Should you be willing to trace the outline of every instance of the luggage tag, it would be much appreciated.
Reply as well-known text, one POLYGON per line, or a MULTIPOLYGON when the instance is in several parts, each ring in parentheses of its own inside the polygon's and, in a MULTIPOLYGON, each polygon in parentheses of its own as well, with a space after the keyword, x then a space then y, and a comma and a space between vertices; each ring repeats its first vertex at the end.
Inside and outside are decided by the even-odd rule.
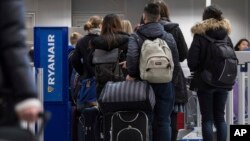
POLYGON ((89 80, 87 80, 86 85, 87 88, 89 88, 91 84, 91 81, 89 80))

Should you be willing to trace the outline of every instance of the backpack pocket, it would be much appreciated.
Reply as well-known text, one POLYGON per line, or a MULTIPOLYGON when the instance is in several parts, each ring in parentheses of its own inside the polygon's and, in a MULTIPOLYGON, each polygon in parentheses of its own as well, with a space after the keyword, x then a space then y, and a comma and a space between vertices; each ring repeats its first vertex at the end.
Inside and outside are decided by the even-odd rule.
POLYGON ((163 56, 159 56, 157 57, 153 57, 149 58, 146 64, 146 66, 144 70, 140 73, 143 80, 147 80, 151 83, 166 83, 171 81, 172 79, 172 71, 170 62, 168 58, 163 56))
POLYGON ((143 136, 140 130, 136 128, 130 127, 132 126, 127 126, 129 127, 125 128, 119 132, 118 132, 117 136, 115 140, 118 141, 126 141, 130 140, 137 141, 143 141, 143 136))
POLYGON ((226 84, 234 84, 237 74, 237 66, 234 64, 237 64, 237 60, 231 59, 225 59, 225 61, 222 72, 221 73, 219 78, 218 79, 219 82, 226 84))

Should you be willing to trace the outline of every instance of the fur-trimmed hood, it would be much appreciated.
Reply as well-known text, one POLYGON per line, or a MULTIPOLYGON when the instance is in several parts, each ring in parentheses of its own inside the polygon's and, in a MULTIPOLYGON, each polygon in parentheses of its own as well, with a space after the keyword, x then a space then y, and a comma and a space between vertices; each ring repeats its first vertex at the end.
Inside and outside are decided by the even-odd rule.
POLYGON ((230 34, 232 29, 231 30, 231 25, 229 21, 230 20, 224 19, 220 21, 219 21, 215 19, 211 18, 212 19, 208 19, 203 21, 196 24, 191 28, 191 32, 194 34, 201 34, 201 35, 205 34, 208 30, 212 30, 223 29, 228 33, 226 34, 230 34))

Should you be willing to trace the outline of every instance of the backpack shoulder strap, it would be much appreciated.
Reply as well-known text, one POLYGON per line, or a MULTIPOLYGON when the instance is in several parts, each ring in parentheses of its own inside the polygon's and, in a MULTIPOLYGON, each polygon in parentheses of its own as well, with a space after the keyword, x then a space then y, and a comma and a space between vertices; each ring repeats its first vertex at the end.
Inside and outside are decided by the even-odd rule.
POLYGON ((213 43, 216 41, 216 40, 212 38, 207 35, 203 35, 203 37, 204 37, 209 41, 213 43))
POLYGON ((167 43, 164 39, 160 38, 158 38, 159 40, 159 42, 161 46, 165 45, 169 48, 168 44, 167 43))
POLYGON ((136 32, 130 35, 136 40, 139 47, 141 48, 142 45, 145 40, 146 40, 144 36, 143 38, 142 35, 138 32, 136 32))
POLYGON ((226 43, 228 41, 228 37, 227 35, 224 39, 220 40, 217 40, 208 36, 209 35, 203 35, 203 37, 204 37, 208 40, 213 43, 215 42, 226 43))
POLYGON ((72 49, 68 55, 68 60, 70 60, 74 52, 74 48, 73 51, 72 49))

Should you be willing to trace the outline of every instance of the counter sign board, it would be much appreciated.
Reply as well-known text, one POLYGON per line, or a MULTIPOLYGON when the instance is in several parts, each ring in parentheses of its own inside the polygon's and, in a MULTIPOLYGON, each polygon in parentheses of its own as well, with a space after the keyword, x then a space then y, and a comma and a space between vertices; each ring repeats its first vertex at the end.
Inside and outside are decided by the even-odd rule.
POLYGON ((44 88, 43 86, 44 96, 44 101, 47 102, 61 102, 65 100, 64 95, 67 95, 67 63, 63 63, 63 62, 67 62, 67 56, 68 34, 68 28, 66 27, 35 27, 34 38, 35 36, 35 64, 36 68, 43 68, 43 76, 44 84, 43 82, 44 88))

